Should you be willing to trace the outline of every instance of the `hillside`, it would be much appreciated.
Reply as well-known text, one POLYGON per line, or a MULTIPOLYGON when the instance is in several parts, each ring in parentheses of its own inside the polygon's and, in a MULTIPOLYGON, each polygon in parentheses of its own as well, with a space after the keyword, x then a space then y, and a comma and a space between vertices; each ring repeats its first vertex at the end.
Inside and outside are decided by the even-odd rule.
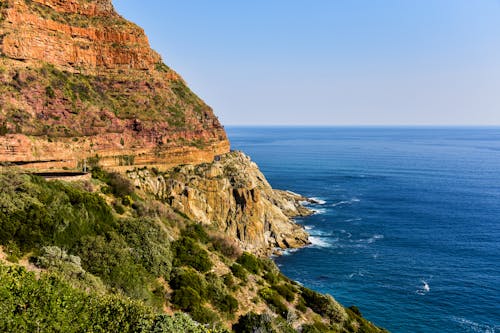
POLYGON ((309 245, 308 234, 292 218, 312 214, 301 204, 309 199, 293 193, 273 189, 255 163, 241 152, 231 152, 225 131, 210 108, 190 90, 180 76, 163 63, 159 55, 151 49, 143 30, 116 13, 110 0, 0 0, 0 224, 0 332, 17 332, 383 332, 363 318, 356 307, 345 308, 331 297, 308 289, 284 276, 269 257, 284 250, 309 245), (69 181, 51 180, 36 176, 42 172, 81 174, 69 181), (81 173, 82 169, 90 170, 91 174, 81 173))
POLYGON ((0 323, 0 331, 13 332, 52 331, 71 332, 180 332, 184 322, 202 331, 207 327, 220 331, 253 332, 260 327, 265 332, 381 332, 377 328, 362 318, 357 307, 344 308, 332 298, 307 289, 282 275, 272 261, 242 251, 237 241, 212 226, 196 223, 152 195, 136 190, 127 177, 95 168, 91 182, 66 183, 59 181, 46 181, 39 177, 8 171, 0 175, 0 185, 3 189, 0 195, 0 314, 3 319, 0 323), (187 312, 194 320, 207 326, 201 326, 187 317, 169 317, 173 312, 187 312))
POLYGON ((114 11, 111 1, 72 0, 68 1, 46 0, 2 0, 0 9, 0 160, 42 170, 81 169, 85 163, 125 169, 131 166, 152 165, 162 168, 183 163, 199 163, 212 160, 214 156, 230 151, 224 130, 210 108, 190 90, 178 74, 163 63, 159 55, 150 48, 147 38, 141 28, 125 20, 114 11))

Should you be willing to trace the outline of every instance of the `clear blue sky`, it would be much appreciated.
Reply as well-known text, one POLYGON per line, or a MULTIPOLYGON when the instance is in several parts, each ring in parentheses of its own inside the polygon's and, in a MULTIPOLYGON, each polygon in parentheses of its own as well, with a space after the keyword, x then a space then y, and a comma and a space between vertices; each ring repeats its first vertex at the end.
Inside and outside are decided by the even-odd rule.
POLYGON ((244 124, 315 125, 500 125, 500 0, 234 0, 113 0, 117 11, 145 29, 153 48, 163 56, 165 62, 181 74, 193 90, 212 106, 224 125, 244 124))

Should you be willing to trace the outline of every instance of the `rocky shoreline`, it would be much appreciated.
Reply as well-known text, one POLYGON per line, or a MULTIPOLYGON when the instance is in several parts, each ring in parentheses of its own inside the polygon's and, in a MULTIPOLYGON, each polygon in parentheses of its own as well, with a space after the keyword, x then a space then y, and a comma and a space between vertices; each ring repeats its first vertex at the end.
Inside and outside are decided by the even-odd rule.
POLYGON ((206 225, 210 225, 238 241, 243 250, 260 255, 280 254, 284 249, 299 248, 310 244, 307 233, 303 227, 295 222, 292 218, 311 215, 315 212, 303 205, 304 202, 318 203, 314 200, 292 192, 273 189, 255 163, 242 152, 233 152, 219 156, 211 163, 178 166, 162 173, 148 169, 137 170, 128 172, 128 176, 133 180, 135 186, 154 196, 194 221, 206 225))

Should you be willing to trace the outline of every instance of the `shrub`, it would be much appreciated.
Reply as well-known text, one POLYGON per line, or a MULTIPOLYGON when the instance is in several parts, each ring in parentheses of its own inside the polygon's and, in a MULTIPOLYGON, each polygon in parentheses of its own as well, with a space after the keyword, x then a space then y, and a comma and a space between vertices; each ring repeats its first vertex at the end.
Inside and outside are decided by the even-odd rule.
POLYGON ((195 309, 199 307, 202 299, 200 295, 193 288, 189 287, 182 287, 174 292, 171 299, 172 304, 176 305, 180 309, 186 311, 190 311, 195 309))
POLYGON ((274 272, 266 272, 263 277, 266 281, 273 285, 278 283, 279 281, 279 277, 278 275, 273 273, 274 272))
POLYGON ((259 290, 259 296, 278 314, 285 318, 287 317, 288 309, 284 304, 281 296, 277 294, 274 290, 268 288, 264 288, 264 289, 259 290))
POLYGON ((134 191, 134 188, 131 182, 126 178, 120 174, 118 173, 110 173, 109 175, 109 179, 107 183, 111 188, 112 189, 112 193, 117 196, 123 198, 125 198, 132 195, 134 191))
POLYGON ((112 288, 123 292, 130 297, 138 299, 151 299, 153 296, 147 287, 147 283, 149 276, 143 266, 135 261, 127 243, 114 232, 110 232, 105 236, 89 236, 82 238, 78 247, 78 253, 82 260, 82 266, 85 270, 102 278, 105 283, 112 288))
POLYGON ((206 282, 203 276, 193 269, 191 268, 179 268, 174 271, 172 278, 169 283, 172 289, 176 290, 184 287, 188 287, 194 290, 202 297, 206 297, 206 282))
POLYGON ((201 305, 194 307, 190 312, 190 313, 193 319, 203 324, 214 324, 218 322, 219 318, 217 314, 213 311, 201 305))
POLYGON ((251 273, 255 274, 259 274, 261 266, 259 260, 253 255, 247 252, 245 252, 238 258, 237 263, 238 263, 251 273))
POLYGON ((331 296, 323 295, 319 293, 306 288, 302 288, 302 296, 307 306, 317 313, 321 315, 330 319, 335 322, 341 322, 345 320, 346 314, 344 308, 339 304, 332 299, 331 296))
POLYGON ((312 324, 308 324, 302 325, 302 333, 318 333, 327 332, 331 331, 330 327, 327 325, 321 322, 318 321, 312 324))
POLYGON ((190 238, 198 241, 201 243, 205 244, 209 241, 209 237, 204 227, 200 224, 195 223, 187 226, 186 227, 182 232, 182 236, 190 238))
POLYGON ((357 306, 352 305, 352 307, 351 305, 348 309, 352 311, 355 314, 360 317, 362 317, 362 313, 361 312, 357 306))
POLYGON ((138 303, 115 296, 100 296, 93 294, 88 294, 74 289, 64 282, 56 275, 42 273, 39 279, 34 273, 28 272, 23 267, 6 267, 0 264, 0 295, 2 295, 2 306, 0 306, 0 332, 127 332, 138 332, 144 324, 150 322, 154 315, 149 309, 138 303))
POLYGON ((131 218, 121 220, 118 229, 119 234, 124 238, 129 246, 133 249, 132 256, 136 262, 141 264, 147 271, 155 277, 164 277, 167 281, 170 277, 170 272, 172 268, 172 263, 173 257, 170 248, 170 244, 168 240, 169 236, 158 224, 154 219, 145 218, 131 218))
POLYGON ((210 260, 207 252, 194 240, 191 238, 183 237, 172 244, 172 248, 174 255, 174 265, 179 267, 180 266, 190 266, 201 272, 207 272, 212 268, 213 264, 210 260))
POLYGON ((303 313, 305 313, 307 311, 307 307, 305 302, 303 298, 301 297, 300 296, 295 307, 297 310, 303 313))
POLYGON ((223 280, 213 273, 209 273, 206 277, 207 283, 207 296, 211 303, 219 310, 226 313, 231 313, 235 312, 238 308, 238 302, 235 298, 228 294, 226 286, 224 284, 223 280))
POLYGON ((271 333, 275 332, 272 326, 272 321, 270 317, 266 315, 261 315, 250 312, 240 317, 237 323, 233 325, 233 331, 240 333, 249 333, 262 332, 271 333))
POLYGON ((292 302, 295 298, 295 289, 291 286, 285 283, 277 285, 273 285, 273 289, 275 290, 289 302, 292 302))
POLYGON ((181 313, 177 313, 173 316, 165 315, 158 315, 155 319, 150 330, 143 333, 149 333, 147 332, 156 333, 172 332, 195 333, 208 333, 208 330, 203 326, 192 320, 187 314, 181 313))
POLYGON ((55 97, 55 93, 52 87, 51 86, 47 86, 45 89, 45 90, 47 97, 51 99, 55 97))
POLYGON ((73 247, 81 237, 90 234, 102 233, 113 228, 115 221, 110 208, 100 196, 93 193, 89 193, 70 184, 54 181, 48 182, 39 177, 22 175, 5 175, 0 175, 0 185, 2 189, 0 196, 0 244, 6 244, 11 241, 16 243, 22 252, 27 252, 45 245, 59 245, 69 249, 73 247))
POLYGON ((116 213, 121 215, 125 213, 125 209, 124 206, 117 201, 116 201, 113 203, 113 207, 116 213))
POLYGON ((222 235, 214 235, 210 238, 214 249, 222 254, 226 257, 233 259, 240 257, 242 253, 242 251, 237 242, 229 238, 222 235))
POLYGON ((232 274, 230 273, 229 273, 222 276, 224 284, 227 285, 225 286, 231 290, 235 291, 235 281, 232 274))
POLYGON ((238 278, 242 281, 246 282, 248 280, 247 276, 247 272, 240 264, 236 263, 234 263, 230 268, 233 275, 238 278))

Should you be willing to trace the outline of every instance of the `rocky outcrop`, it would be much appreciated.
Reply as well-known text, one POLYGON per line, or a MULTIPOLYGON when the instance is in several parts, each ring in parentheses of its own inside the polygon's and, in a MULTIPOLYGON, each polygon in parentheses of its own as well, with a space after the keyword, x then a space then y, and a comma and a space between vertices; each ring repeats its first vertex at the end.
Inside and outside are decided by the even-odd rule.
POLYGON ((215 161, 198 165, 188 165, 175 167, 165 173, 155 174, 148 170, 129 172, 129 176, 134 180, 136 186, 154 195, 194 221, 213 226, 240 241, 243 249, 260 254, 268 254, 274 249, 280 249, 301 247, 308 244, 308 236, 302 227, 294 222, 291 217, 308 215, 313 213, 300 204, 307 199, 297 194, 272 189, 257 165, 241 152, 233 152, 217 157, 215 161))
POLYGON ((120 170, 147 165, 163 169, 182 163, 200 163, 213 160, 214 156, 228 152, 229 144, 224 130, 210 108, 190 90, 178 74, 163 63, 159 55, 151 49, 142 29, 124 19, 114 11, 111 0, 3 0, 0 4, 0 160, 44 171, 67 169, 74 170, 95 164, 120 170))

